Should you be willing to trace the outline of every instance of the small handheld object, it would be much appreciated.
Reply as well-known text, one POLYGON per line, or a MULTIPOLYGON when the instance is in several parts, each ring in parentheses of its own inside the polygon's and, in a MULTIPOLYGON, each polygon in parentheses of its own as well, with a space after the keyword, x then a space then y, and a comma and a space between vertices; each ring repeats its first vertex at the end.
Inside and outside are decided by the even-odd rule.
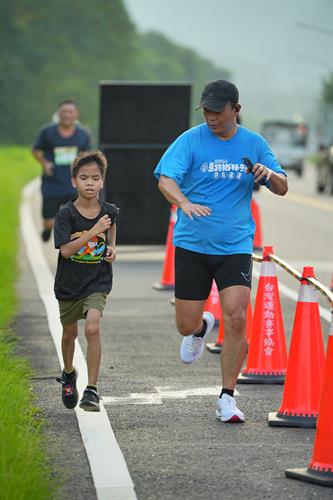
MULTIPOLYGON (((247 157, 243 157, 242 160, 245 165, 252 174, 253 174, 253 166, 254 166, 251 160, 247 157)), ((267 186, 267 181, 266 176, 259 181, 259 183, 260 185, 267 186)))

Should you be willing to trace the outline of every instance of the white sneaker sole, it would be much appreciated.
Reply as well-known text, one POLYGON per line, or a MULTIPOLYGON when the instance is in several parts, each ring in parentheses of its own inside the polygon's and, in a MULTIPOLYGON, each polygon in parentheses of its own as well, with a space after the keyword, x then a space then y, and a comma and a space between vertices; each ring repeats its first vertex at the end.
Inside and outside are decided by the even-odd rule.
POLYGON ((192 364, 198 360, 202 355, 204 351, 204 344, 203 344, 199 354, 195 357, 195 359, 188 361, 183 360, 180 356, 180 358, 183 363, 187 365, 192 364))
POLYGON ((236 414, 232 415, 229 417, 222 417, 221 413, 217 410, 216 413, 216 418, 222 422, 225 423, 243 423, 245 422, 245 418, 243 418, 240 416, 236 414))
POLYGON ((180 353, 180 358, 183 363, 187 365, 191 364, 195 362, 203 355, 205 346, 204 341, 206 337, 210 332, 213 328, 215 323, 215 319, 212 313, 205 311, 203 315, 203 320, 204 318, 207 324, 207 329, 205 334, 202 339, 203 343, 200 349, 200 351, 193 360, 186 360, 182 359, 181 352, 180 353))

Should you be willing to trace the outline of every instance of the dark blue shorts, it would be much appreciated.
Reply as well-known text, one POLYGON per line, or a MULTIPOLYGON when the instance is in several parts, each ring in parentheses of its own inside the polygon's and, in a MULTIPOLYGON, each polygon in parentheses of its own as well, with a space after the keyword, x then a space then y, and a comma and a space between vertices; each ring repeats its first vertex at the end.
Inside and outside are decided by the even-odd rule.
POLYGON ((43 196, 42 207, 42 217, 45 219, 54 219, 62 205, 66 204, 69 201, 73 199, 73 195, 69 195, 67 196, 59 197, 55 197, 43 196))
POLYGON ((179 299, 188 300, 206 300, 211 292, 213 278, 215 281, 219 292, 220 291, 231 286, 242 285, 251 288, 252 270, 252 254, 212 255, 199 253, 176 247, 175 252, 175 297, 179 299))

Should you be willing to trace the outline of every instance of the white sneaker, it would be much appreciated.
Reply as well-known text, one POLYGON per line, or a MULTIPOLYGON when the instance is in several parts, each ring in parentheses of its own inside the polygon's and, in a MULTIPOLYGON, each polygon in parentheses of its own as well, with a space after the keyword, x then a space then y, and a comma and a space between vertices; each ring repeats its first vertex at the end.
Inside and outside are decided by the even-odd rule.
POLYGON ((227 394, 223 394, 221 398, 218 398, 216 414, 216 417, 223 422, 238 423, 244 422, 245 420, 244 414, 237 408, 235 398, 227 394))
POLYGON ((206 331, 203 337, 198 337, 192 334, 183 338, 180 348, 180 357, 183 362, 187 364, 190 364, 200 358, 204 351, 204 347, 205 339, 214 326, 215 319, 212 313, 205 311, 203 317, 206 323, 206 331))

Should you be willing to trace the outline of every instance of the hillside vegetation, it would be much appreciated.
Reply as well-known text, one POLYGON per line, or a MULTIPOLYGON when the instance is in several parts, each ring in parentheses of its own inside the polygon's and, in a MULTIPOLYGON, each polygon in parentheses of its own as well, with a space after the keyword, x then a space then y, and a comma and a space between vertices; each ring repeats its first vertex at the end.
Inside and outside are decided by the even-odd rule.
POLYGON ((2 143, 30 144, 41 125, 51 119, 59 100, 69 97, 76 98, 81 109, 81 121, 92 130, 96 139, 98 112, 98 81, 103 80, 126 80, 189 81, 194 84, 193 98, 196 103, 203 84, 212 79, 231 76, 227 70, 218 68, 191 50, 173 43, 158 33, 139 34, 130 19, 121 0, 90 0, 86 2, 79 0, 59 0, 47 2, 43 0, 0 0, 0 44, 2 48, 2 56, 0 62, 0 126, 2 143))

